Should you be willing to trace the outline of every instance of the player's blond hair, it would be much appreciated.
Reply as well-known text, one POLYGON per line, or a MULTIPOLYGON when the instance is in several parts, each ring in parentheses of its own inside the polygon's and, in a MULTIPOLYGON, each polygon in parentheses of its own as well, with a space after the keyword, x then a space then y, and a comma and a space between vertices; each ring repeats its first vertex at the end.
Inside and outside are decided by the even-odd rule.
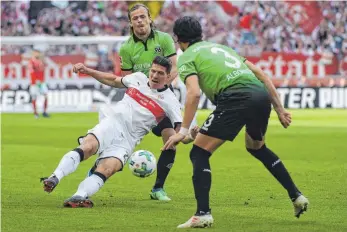
MULTIPOLYGON (((140 3, 138 3, 134 5, 128 10, 128 19, 130 23, 131 21, 131 12, 132 12, 142 7, 146 9, 148 16, 151 20, 152 22, 150 23, 150 27, 153 31, 154 27, 153 20, 152 20, 149 8, 145 5, 140 3)), ((133 33, 133 29, 131 25, 130 28, 132 33, 133 33)))

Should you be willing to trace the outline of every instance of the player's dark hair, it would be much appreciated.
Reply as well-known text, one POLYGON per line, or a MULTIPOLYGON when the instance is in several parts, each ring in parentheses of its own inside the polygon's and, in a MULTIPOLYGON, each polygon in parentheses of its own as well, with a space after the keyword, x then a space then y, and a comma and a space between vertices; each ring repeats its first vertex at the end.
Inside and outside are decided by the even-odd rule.
POLYGON ((177 38, 178 42, 187 42, 191 44, 198 42, 202 40, 202 29, 201 25, 197 19, 193 17, 189 16, 185 16, 176 20, 173 29, 174 34, 178 37, 177 38))
POLYGON ((172 63, 170 59, 166 57, 162 56, 156 56, 153 61, 152 64, 156 64, 162 66, 166 68, 166 72, 169 74, 171 71, 172 67, 172 63))
MULTIPOLYGON (((134 5, 128 10, 128 19, 130 23, 131 21, 131 12, 132 12, 142 7, 146 9, 147 13, 149 18, 151 19, 150 11, 148 7, 146 5, 139 3, 138 3, 134 5)), ((150 24, 151 29, 155 29, 154 28, 153 20, 150 24)), ((130 25, 130 29, 133 34, 133 29, 130 25)))

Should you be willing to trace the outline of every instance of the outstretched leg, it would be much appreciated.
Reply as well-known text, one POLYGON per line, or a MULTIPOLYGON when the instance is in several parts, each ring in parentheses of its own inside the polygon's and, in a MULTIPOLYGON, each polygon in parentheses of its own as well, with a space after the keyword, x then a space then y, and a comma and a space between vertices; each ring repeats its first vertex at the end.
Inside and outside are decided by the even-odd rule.
POLYGON ((302 213, 307 210, 307 207, 309 203, 307 199, 303 196, 294 183, 291 177, 283 163, 275 153, 266 147, 264 138, 260 141, 255 140, 246 132, 246 145, 247 151, 260 161, 261 161, 268 170, 278 181, 287 191, 290 198, 294 205, 294 212, 295 216, 299 218, 302 213))
POLYGON ((94 173, 81 182, 76 193, 72 197, 68 199, 64 202, 64 207, 78 208, 79 207, 91 208, 95 204, 88 198, 98 192, 104 184, 108 178, 118 171, 122 169, 123 163, 118 159, 113 157, 109 157, 100 160, 94 173))
POLYGON ((61 160, 57 167, 50 177, 46 178, 42 178, 44 191, 51 193, 61 180, 64 177, 74 172, 77 168, 80 162, 87 159, 94 154, 95 154, 99 146, 98 141, 93 134, 88 134, 81 145, 77 148, 65 154, 61 160))
MULTIPOLYGON (((150 194, 150 198, 154 200, 166 201, 170 201, 171 199, 169 198, 164 190, 164 185, 168 175, 174 163, 176 152, 176 150, 175 150, 169 149, 171 150, 166 150, 162 151, 157 163, 157 174, 155 183, 150 194)), ((161 129, 161 136, 164 143, 168 140, 170 136, 174 135, 176 133, 174 129, 172 128, 172 124, 168 118, 166 118, 158 125, 161 129)))
POLYGON ((48 103, 48 97, 45 93, 44 97, 44 101, 43 112, 42 116, 43 114, 43 117, 49 117, 49 114, 47 113, 48 103))

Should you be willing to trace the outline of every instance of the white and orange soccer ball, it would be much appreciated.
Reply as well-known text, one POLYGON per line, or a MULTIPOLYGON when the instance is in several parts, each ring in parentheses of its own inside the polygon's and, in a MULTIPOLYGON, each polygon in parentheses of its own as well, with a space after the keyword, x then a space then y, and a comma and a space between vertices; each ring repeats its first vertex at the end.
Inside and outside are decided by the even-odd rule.
POLYGON ((151 175, 155 172, 156 168, 156 159, 154 155, 150 152, 146 150, 138 150, 131 155, 128 162, 129 168, 133 175, 143 178, 147 177, 151 175))

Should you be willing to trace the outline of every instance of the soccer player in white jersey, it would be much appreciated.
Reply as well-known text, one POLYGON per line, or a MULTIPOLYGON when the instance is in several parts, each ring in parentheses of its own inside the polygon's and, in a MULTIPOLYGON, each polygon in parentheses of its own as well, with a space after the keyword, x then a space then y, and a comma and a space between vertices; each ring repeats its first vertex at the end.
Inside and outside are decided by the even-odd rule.
POLYGON ((74 66, 74 72, 80 72, 88 75, 105 84, 110 85, 116 88, 127 88, 124 98, 113 107, 113 112, 111 116, 107 116, 92 129, 88 131, 87 135, 83 140, 80 146, 64 155, 58 166, 50 177, 46 178, 42 178, 44 191, 51 192, 58 184, 62 178, 70 174, 76 170, 80 162, 89 158, 94 154, 98 154, 97 163, 97 167, 94 173, 81 182, 76 193, 64 202, 64 207, 93 207, 93 202, 88 198, 94 194, 104 185, 105 181, 115 173, 121 171, 127 160, 135 147, 145 135, 149 133, 163 118, 168 117, 172 123, 180 124, 182 120, 180 104, 176 97, 166 84, 169 78, 172 65, 170 60, 162 56, 158 56, 153 60, 148 79, 145 74, 138 72, 122 77, 115 77, 112 73, 108 76, 101 72, 86 67, 80 63, 74 66))

